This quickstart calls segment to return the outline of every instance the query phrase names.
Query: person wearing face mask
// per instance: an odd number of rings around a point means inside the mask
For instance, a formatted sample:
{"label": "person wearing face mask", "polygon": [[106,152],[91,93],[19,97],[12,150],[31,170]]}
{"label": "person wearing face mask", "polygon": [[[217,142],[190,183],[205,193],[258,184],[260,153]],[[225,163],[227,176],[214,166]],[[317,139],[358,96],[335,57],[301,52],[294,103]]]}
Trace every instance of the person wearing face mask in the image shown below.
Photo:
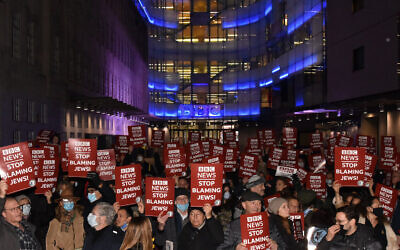
{"label": "person wearing face mask", "polygon": [[189,219],[188,213],[190,193],[189,190],[182,188],[175,188],[175,208],[173,217],[169,217],[165,212],[161,212],[157,218],[158,225],[155,231],[155,244],[161,247],[165,250],[172,246],[172,249],[177,249],[178,247],[177,241],[179,233],[181,232],[184,226],[188,223]]}
{"label": "person wearing face mask", "polygon": [[217,215],[217,219],[223,227],[225,230],[229,224],[232,220],[232,216],[234,212],[235,206],[236,202],[237,204],[237,199],[234,198],[236,197],[232,195],[231,190],[231,189],[228,183],[223,184],[223,194],[222,205],[217,207],[214,207],[214,210]]}
{"label": "person wearing face mask", "polygon": [[29,197],[23,194],[15,197],[15,198],[20,206],[22,206],[22,211],[23,219],[27,221],[31,213],[31,201]]}
{"label": "person wearing face mask", "polygon": [[289,220],[289,208],[287,200],[283,198],[279,197],[274,199],[269,203],[268,209],[269,215],[270,213],[269,220],[269,227],[270,235],[271,239],[275,241],[278,245],[278,249],[283,250],[288,249],[305,249],[300,243],[296,242],[295,237],[294,239],[292,224]]}
{"label": "person wearing face mask", "polygon": [[344,249],[342,250],[353,249],[378,250],[383,249],[379,241],[375,240],[372,230],[366,226],[361,224],[357,224],[358,215],[355,210],[353,206],[346,206],[339,209],[336,214],[336,224],[330,227],[326,236],[318,245],[318,250],[323,250]]}
{"label": "person wearing face mask", "polygon": [[382,207],[380,207],[380,203],[378,197],[372,197],[369,202],[367,209],[368,212],[367,215],[366,225],[372,227],[375,238],[382,244],[383,249],[390,250],[395,250],[399,249],[396,235],[388,222],[386,216],[384,216]]}
{"label": "person wearing face mask", "polygon": [[73,196],[73,189],[68,188],[61,193],[60,197],[57,201],[56,216],[50,223],[48,231],[46,238],[46,250],[56,250],[60,249],[67,250],[71,250],[78,249],[83,247],[84,239],[84,233],[85,235],[83,224],[84,220],[81,214],[81,210],[76,206],[76,202],[80,199]]}
{"label": "person wearing face mask", "polygon": [[113,204],[114,210],[116,211],[117,215],[115,222],[115,226],[121,229],[122,232],[125,232],[127,228],[129,223],[132,219],[133,218],[133,214],[132,209],[131,209],[128,207],[120,207],[119,203],[117,202]]}
{"label": "person wearing face mask", "polygon": [[123,239],[117,230],[115,230],[113,223],[116,213],[113,206],[106,202],[101,202],[96,204],[96,205],[91,212],[87,217],[87,221],[91,227],[87,232],[84,242],[83,250],[116,250],[120,249]]}

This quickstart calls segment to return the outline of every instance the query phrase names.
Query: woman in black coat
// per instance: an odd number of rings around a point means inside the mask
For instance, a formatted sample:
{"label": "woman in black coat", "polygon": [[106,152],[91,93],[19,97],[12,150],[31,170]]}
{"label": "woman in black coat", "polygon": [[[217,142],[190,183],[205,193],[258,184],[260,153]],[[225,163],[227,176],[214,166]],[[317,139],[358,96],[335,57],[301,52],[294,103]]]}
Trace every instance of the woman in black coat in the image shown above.
{"label": "woman in black coat", "polygon": [[190,223],[187,223],[184,227],[178,238],[178,250],[215,250],[224,240],[224,236],[222,227],[218,221],[212,217],[212,208],[210,204],[206,204],[203,208],[191,208],[189,215],[189,219]]}
{"label": "woman in black coat", "polygon": [[271,201],[268,208],[268,212],[270,213],[269,220],[269,227],[270,235],[271,239],[275,241],[278,246],[278,250],[289,250],[294,249],[299,250],[304,248],[295,239],[293,233],[293,229],[291,223],[288,218],[289,216],[289,212],[288,203],[285,199],[281,198],[276,198]]}

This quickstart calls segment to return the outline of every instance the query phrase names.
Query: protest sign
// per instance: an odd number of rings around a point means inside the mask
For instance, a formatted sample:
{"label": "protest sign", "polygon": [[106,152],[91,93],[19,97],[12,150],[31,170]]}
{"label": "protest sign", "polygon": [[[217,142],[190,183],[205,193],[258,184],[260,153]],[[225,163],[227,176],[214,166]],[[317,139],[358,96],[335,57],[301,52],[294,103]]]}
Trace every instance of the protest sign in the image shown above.
{"label": "protest sign", "polygon": [[222,196],[223,174],[223,164],[220,163],[216,164],[191,164],[191,193],[190,202],[191,206],[196,207],[201,207],[208,203],[213,206],[217,206],[221,205]]}
{"label": "protest sign", "polygon": [[54,192],[56,188],[59,168],[56,159],[50,155],[50,151],[46,150],[44,159],[41,163],[39,169],[37,177],[37,181],[36,185],[35,194],[43,194],[47,191],[49,190],[53,192]]}
{"label": "protest sign", "polygon": [[227,172],[231,172],[236,170],[237,162],[237,156],[238,158],[237,151],[233,148],[226,148],[225,152],[224,163],[224,171]]}
{"label": "protest sign", "polygon": [[115,183],[116,201],[119,202],[120,206],[124,206],[131,205],[135,204],[140,201],[140,197],[142,193],[141,186],[141,165],[137,164],[125,166],[120,166],[115,169]]}
{"label": "protest sign", "polygon": [[335,181],[337,181],[343,186],[364,186],[364,178],[365,160],[365,156],[366,152],[365,148],[345,147],[335,147]]}
{"label": "protest sign", "polygon": [[365,186],[368,186],[368,183],[373,177],[374,172],[377,161],[377,156],[370,154],[366,154],[365,157],[365,165],[364,178],[364,182]]}
{"label": "protest sign", "polygon": [[157,217],[163,211],[163,215],[168,214],[169,218],[173,216],[174,207],[174,203],[175,197],[174,198],[175,186],[175,182],[173,178],[166,178],[146,177],[145,184],[146,190],[145,195],[146,199],[145,206],[145,216],[152,216]]}
{"label": "protest sign", "polygon": [[239,169],[239,177],[250,177],[256,174],[257,173],[258,163],[258,156],[253,155],[249,154],[243,154],[241,158],[241,161]]}
{"label": "protest sign", "polygon": [[63,173],[68,171],[68,142],[64,141],[62,142],[61,143],[61,165]]}
{"label": "protest sign", "polygon": [[356,140],[356,146],[358,147],[362,147],[369,148],[369,147],[371,144],[371,137],[366,135],[357,135]]}
{"label": "protest sign", "polygon": [[42,165],[45,158],[45,150],[48,156],[49,154],[49,149],[39,148],[31,148],[29,149],[31,154],[33,166],[34,166],[34,174],[35,178],[38,176],[41,165]]}
{"label": "protest sign", "polygon": [[348,147],[352,146],[353,142],[353,139],[347,136],[341,135],[339,135],[336,140],[336,146],[341,147]]}
{"label": "protest sign", "polygon": [[[313,154],[309,155],[309,166],[311,171],[314,172],[320,165],[324,160],[322,153],[317,153],[319,154]],[[316,171],[318,172],[324,172],[326,168],[324,167],[320,168],[318,168],[320,169]]]}
{"label": "protest sign", "polygon": [[323,199],[326,198],[327,193],[326,184],[326,176],[327,175],[323,174],[312,173],[307,176],[306,188],[314,191],[319,199]]}
{"label": "protest sign", "polygon": [[293,148],[297,147],[297,128],[291,127],[284,127],[283,130],[283,147],[288,148]]}
{"label": "protest sign", "polygon": [[260,142],[258,138],[248,138],[248,143],[246,148],[246,152],[249,154],[260,155],[261,153],[261,151]]}
{"label": "protest sign", "polygon": [[189,143],[187,146],[187,151],[186,149],[187,154],[188,158],[187,156],[188,163],[197,163],[202,162],[204,156],[203,149],[201,143],[202,142],[192,142],[194,143]]}
{"label": "protest sign", "polygon": [[113,149],[106,149],[104,150],[98,150],[97,153],[97,158],[98,164],[96,170],[101,180],[106,181],[115,180],[115,169],[116,165],[115,152]]}
{"label": "protest sign", "polygon": [[395,166],[397,153],[397,149],[396,146],[383,146],[381,149],[381,155],[379,168],[386,171],[392,171],[394,166]]}
{"label": "protest sign", "polygon": [[323,138],[321,133],[312,133],[310,136],[310,148],[313,150],[320,150],[323,145]]}
{"label": "protest sign", "polygon": [[185,152],[184,148],[180,147],[178,148],[172,148],[170,149],[164,148],[164,157],[165,173],[167,177],[178,176],[185,176],[186,174],[186,159]]}
{"label": "protest sign", "polygon": [[1,179],[6,179],[8,186],[7,194],[11,194],[22,190],[34,187],[36,184],[34,173],[34,168],[30,151],[27,142],[20,143],[11,145],[0,148],[0,175]]}
{"label": "protest sign", "polygon": [[68,177],[87,177],[87,173],[90,172],[95,171],[97,164],[97,139],[68,139]]}
{"label": "protest sign", "polygon": [[129,139],[129,137],[125,135],[116,135],[116,141],[115,145],[116,153],[119,154],[128,154],[129,147],[128,143]]}
{"label": "protest sign", "polygon": [[231,141],[236,141],[236,136],[235,131],[224,131],[223,134],[223,138],[224,144],[225,144]]}
{"label": "protest sign", "polygon": [[198,142],[200,142],[201,138],[201,136],[200,132],[196,131],[189,131],[189,143]]}
{"label": "protest sign", "polygon": [[295,240],[300,240],[304,239],[305,235],[304,234],[305,229],[304,222],[304,213],[290,213],[289,219],[292,223],[293,229],[293,234],[295,238]]}
{"label": "protest sign", "polygon": [[278,166],[276,170],[275,176],[280,176],[284,177],[291,178],[292,175],[297,173],[297,168],[288,167],[284,166]]}
{"label": "protest sign", "polygon": [[152,134],[151,144],[153,148],[162,147],[164,143],[165,135],[165,131],[159,130],[154,130],[153,129]]}
{"label": "protest sign", "polygon": [[210,150],[211,152],[211,147],[209,139],[208,139],[201,141],[201,142],[203,150],[204,156],[207,157],[211,155]]}
{"label": "protest sign", "polygon": [[258,212],[260,213],[245,214],[240,216],[241,236],[242,240],[242,244],[244,244],[247,249],[269,249],[268,238],[269,240],[269,233],[268,216],[266,212]]}
{"label": "protest sign", "polygon": [[298,164],[298,160],[299,152],[298,150],[290,149],[283,149],[282,156],[280,162],[278,163],[282,166],[294,168],[297,168]]}
{"label": "protest sign", "polygon": [[283,149],[275,147],[269,152],[269,158],[267,167],[271,169],[276,169],[280,162],[283,156]]}
{"label": "protest sign", "polygon": [[144,125],[137,125],[133,126],[128,126],[129,142],[129,144],[136,148],[137,147],[141,147],[145,144],[147,143],[147,139],[146,126]]}
{"label": "protest sign", "polygon": [[270,129],[266,129],[265,131],[264,129],[264,146],[269,147],[271,147],[276,144],[275,138],[275,134],[274,130]]}
{"label": "protest sign", "polygon": [[398,191],[388,186],[383,185],[379,183],[377,183],[375,192],[375,196],[378,197],[382,208],[383,208],[385,216],[389,218],[391,218],[393,214],[397,200],[397,197]]}
{"label": "protest sign", "polygon": [[179,142],[169,142],[164,143],[164,149],[171,149],[176,148],[180,146],[179,143]]}
{"label": "protest sign", "polygon": [[36,143],[39,144],[48,143],[53,135],[54,135],[54,131],[48,130],[40,130],[36,138]]}

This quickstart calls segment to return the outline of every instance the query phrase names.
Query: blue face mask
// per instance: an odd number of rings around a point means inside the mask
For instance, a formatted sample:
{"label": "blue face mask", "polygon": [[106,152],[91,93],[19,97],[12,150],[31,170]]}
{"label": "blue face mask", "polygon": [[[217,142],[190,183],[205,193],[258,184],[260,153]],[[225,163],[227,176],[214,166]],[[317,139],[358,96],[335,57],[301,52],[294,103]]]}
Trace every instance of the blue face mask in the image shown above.
{"label": "blue face mask", "polygon": [[176,205],[178,209],[179,210],[184,212],[188,209],[189,205],[189,203],[185,203],[187,204],[178,204]]}
{"label": "blue face mask", "polygon": [[88,196],[87,197],[91,204],[92,203],[96,201],[96,197],[95,193],[88,193]]}
{"label": "blue face mask", "polygon": [[121,225],[121,229],[124,230],[127,228],[128,224],[129,223],[125,223],[122,227]]}
{"label": "blue face mask", "polygon": [[63,208],[67,211],[69,212],[73,210],[74,206],[74,202],[69,201],[67,202],[63,202]]}

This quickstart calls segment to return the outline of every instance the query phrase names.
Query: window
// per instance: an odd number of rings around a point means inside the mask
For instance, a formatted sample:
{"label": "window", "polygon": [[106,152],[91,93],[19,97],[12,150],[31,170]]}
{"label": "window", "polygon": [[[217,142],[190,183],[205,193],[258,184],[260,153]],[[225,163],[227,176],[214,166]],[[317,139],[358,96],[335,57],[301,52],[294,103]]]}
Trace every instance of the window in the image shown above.
{"label": "window", "polygon": [[34,22],[30,22],[28,25],[27,34],[27,60],[28,64],[34,65],[35,63],[35,26]]}
{"label": "window", "polygon": [[82,133],[80,132],[77,133],[77,138],[82,138]]}
{"label": "window", "polygon": [[364,48],[363,46],[353,50],[353,71],[357,71],[363,69],[364,67]]}
{"label": "window", "polygon": [[21,40],[22,34],[21,35],[22,25],[22,18],[21,14],[14,14],[12,18],[12,56],[15,58],[21,58],[21,48],[22,44]]}
{"label": "window", "polygon": [[75,125],[75,116],[73,112],[70,112],[70,127],[74,127]]}
{"label": "window", "polygon": [[88,126],[89,120],[88,122],[89,118],[89,116],[87,116],[84,114],[83,113],[84,118],[83,116],[84,124],[84,128],[86,128],[87,130]]}
{"label": "window", "polygon": [[75,138],[75,133],[74,132],[70,132],[70,137],[68,138]]}
{"label": "window", "polygon": [[13,101],[13,120],[18,122],[22,121],[22,99],[20,98],[15,98]]}
{"label": "window", "polygon": [[78,113],[78,122],[77,120],[78,124],[78,128],[82,128],[82,113]]}
{"label": "window", "polygon": [[41,104],[40,121],[41,123],[46,124],[48,123],[48,111],[47,104]]}
{"label": "window", "polygon": [[352,0],[352,12],[355,13],[362,9],[363,9],[364,5],[364,0]]}
{"label": "window", "polygon": [[37,121],[36,116],[36,103],[34,101],[28,100],[27,107],[28,105],[28,122],[29,122],[33,123]]}

